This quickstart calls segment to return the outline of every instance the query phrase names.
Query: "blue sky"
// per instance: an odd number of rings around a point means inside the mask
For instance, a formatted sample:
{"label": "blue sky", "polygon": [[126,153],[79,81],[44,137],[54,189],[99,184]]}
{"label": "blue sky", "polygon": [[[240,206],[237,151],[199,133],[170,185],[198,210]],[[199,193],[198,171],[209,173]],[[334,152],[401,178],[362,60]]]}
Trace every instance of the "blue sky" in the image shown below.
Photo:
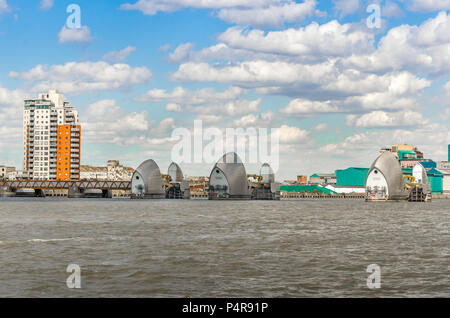
{"label": "blue sky", "polygon": [[[394,143],[415,143],[430,159],[445,160],[449,141],[450,103],[450,1],[440,0],[367,1],[349,0],[322,1],[266,0],[243,1],[207,0],[116,0],[100,1],[0,0],[0,164],[21,166],[21,118],[24,97],[34,96],[40,91],[52,88],[60,90],[79,110],[84,132],[82,164],[102,165],[110,158],[134,167],[147,158],[155,158],[164,170],[169,164],[172,146],[171,134],[176,127],[192,128],[194,119],[202,119],[205,127],[257,127],[280,128],[280,178],[292,178],[296,175],[330,171],[351,166],[369,166],[379,148]],[[73,2],[81,7],[81,29],[65,28],[68,15],[66,9]],[[381,11],[381,28],[369,28],[366,20],[372,14],[365,11],[370,4],[378,4]],[[192,175],[208,174],[211,165],[185,165],[185,173]]]}

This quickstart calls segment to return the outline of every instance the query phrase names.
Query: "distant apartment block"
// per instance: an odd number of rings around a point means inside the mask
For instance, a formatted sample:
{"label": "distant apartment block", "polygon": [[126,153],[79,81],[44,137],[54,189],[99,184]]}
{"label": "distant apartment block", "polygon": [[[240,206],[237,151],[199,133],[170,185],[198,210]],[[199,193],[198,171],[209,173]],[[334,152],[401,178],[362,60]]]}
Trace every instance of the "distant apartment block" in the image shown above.
{"label": "distant apartment block", "polygon": [[393,145],[389,148],[385,148],[381,149],[380,153],[384,152],[389,151],[395,154],[400,160],[417,159],[423,159],[424,157],[422,152],[417,149],[418,148],[412,145],[403,144],[401,145]]}
{"label": "distant apartment block", "polygon": [[438,162],[438,164],[437,168],[440,170],[449,170],[450,172],[450,161],[440,161],[442,162]]}
{"label": "distant apartment block", "polygon": [[78,123],[78,111],[64,97],[64,95],[55,90],[51,90],[47,93],[40,93],[37,98],[31,98],[25,99],[23,114],[23,169],[28,179],[38,180],[57,180],[61,181],[80,180],[81,127]]}
{"label": "distant apartment block", "polygon": [[103,181],[108,180],[108,174],[107,167],[98,167],[86,165],[82,165],[81,167],[80,178],[82,180],[96,180]]}
{"label": "distant apartment block", "polygon": [[9,180],[13,180],[26,179],[26,176],[24,176],[24,172],[20,170],[16,170],[16,168],[14,167],[8,167],[0,165],[0,179]]}
{"label": "distant apartment block", "polygon": [[315,185],[321,185],[336,184],[337,180],[336,179],[336,174],[334,173],[317,173],[310,176],[310,184]]}
{"label": "distant apartment block", "polygon": [[206,194],[207,193],[207,189],[209,186],[209,177],[188,177],[184,179],[186,180],[185,181],[189,182],[191,194],[198,195]]}
{"label": "distant apartment block", "polygon": [[8,179],[10,174],[14,173],[17,170],[13,167],[9,167],[0,165],[0,178],[4,179]]}
{"label": "distant apartment block", "polygon": [[96,180],[103,181],[101,180],[118,181],[131,181],[134,170],[133,168],[129,167],[122,166],[118,160],[109,160],[106,167],[81,166],[81,180]]}
{"label": "distant apartment block", "polygon": [[297,184],[302,185],[306,185],[308,180],[308,177],[306,176],[297,176]]}

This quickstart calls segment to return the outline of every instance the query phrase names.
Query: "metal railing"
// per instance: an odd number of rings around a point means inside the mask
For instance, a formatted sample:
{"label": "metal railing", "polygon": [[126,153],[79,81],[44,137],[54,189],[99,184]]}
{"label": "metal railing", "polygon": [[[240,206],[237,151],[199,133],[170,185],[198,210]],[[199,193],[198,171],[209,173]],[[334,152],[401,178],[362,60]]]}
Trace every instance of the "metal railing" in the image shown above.
{"label": "metal railing", "polygon": [[127,181],[100,181],[96,180],[92,181],[50,181],[28,180],[18,180],[16,181],[1,181],[0,186],[9,188],[14,190],[19,189],[41,189],[45,190],[62,189],[77,188],[87,190],[85,189],[114,190],[131,190],[131,182]]}

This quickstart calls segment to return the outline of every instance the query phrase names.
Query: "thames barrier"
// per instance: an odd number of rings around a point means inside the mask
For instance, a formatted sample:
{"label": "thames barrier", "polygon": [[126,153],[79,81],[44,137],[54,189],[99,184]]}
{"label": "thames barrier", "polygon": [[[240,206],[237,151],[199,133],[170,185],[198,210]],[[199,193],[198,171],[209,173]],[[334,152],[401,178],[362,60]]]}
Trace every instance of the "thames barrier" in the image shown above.
{"label": "thames barrier", "polygon": [[[23,196],[46,197],[45,191],[51,191],[66,190],[68,198],[88,198],[92,197],[113,198],[112,191],[129,191],[131,199],[175,199],[182,200],[191,199],[189,182],[184,179],[182,170],[177,163],[171,163],[166,174],[162,174],[158,165],[153,159],[145,160],[134,172],[131,181],[47,181],[29,180],[7,181],[0,183],[0,196],[7,197]],[[223,156],[214,166],[211,172],[208,193],[208,200],[280,200],[280,183],[275,182],[275,175],[268,163],[262,166],[259,175],[247,175],[244,164],[236,153],[228,153]],[[253,177],[257,182],[249,182],[248,177]]]}
{"label": "thames barrier", "polygon": [[419,162],[413,167],[411,176],[404,175],[398,159],[395,155],[390,152],[381,153],[373,163],[368,173],[365,189],[365,193],[337,194],[309,193],[282,193],[273,171],[269,164],[263,164],[258,174],[253,175],[247,174],[245,165],[235,152],[224,154],[211,169],[206,195],[192,194],[190,184],[184,177],[183,171],[177,163],[171,163],[166,174],[162,174],[158,164],[152,159],[145,160],[134,172],[131,181],[102,181],[98,180],[86,181],[13,180],[7,180],[0,182],[0,197],[18,197],[27,196],[31,197],[64,196],[71,198],[114,198],[113,192],[119,192],[118,197],[127,197],[132,199],[155,200],[171,199],[176,200],[185,200],[201,198],[212,200],[266,200],[277,201],[281,199],[322,199],[326,198],[341,199],[364,199],[368,202],[393,201],[430,202],[432,198],[431,188],[427,178],[426,170]]}

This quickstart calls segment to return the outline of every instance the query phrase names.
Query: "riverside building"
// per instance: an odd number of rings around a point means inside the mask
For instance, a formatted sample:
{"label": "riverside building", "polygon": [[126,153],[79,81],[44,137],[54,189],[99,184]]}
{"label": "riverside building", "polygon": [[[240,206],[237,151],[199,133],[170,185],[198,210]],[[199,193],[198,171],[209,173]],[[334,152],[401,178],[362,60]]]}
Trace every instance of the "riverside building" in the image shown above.
{"label": "riverside building", "polygon": [[80,149],[81,127],[78,123],[78,111],[64,97],[64,95],[55,90],[51,90],[47,93],[40,93],[36,99],[25,99],[24,103],[23,118],[23,169],[27,178],[37,180],[50,180],[67,181],[80,179]]}

